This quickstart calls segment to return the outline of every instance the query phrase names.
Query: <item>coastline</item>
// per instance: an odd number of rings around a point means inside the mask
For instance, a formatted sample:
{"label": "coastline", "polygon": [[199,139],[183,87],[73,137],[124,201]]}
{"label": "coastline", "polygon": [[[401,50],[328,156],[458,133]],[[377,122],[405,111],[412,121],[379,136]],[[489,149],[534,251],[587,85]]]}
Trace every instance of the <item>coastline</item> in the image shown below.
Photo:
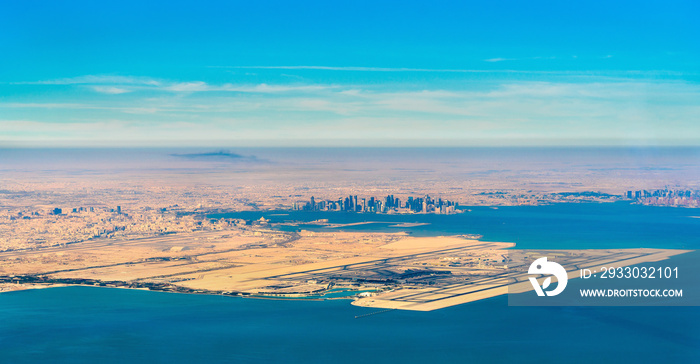
{"label": "coastline", "polygon": [[[11,282],[0,283],[0,294],[17,291],[75,286],[145,290],[159,292],[209,295],[276,300],[308,300],[317,301],[341,299],[351,300],[351,305],[364,307],[418,311],[429,311],[486,299],[510,293],[521,293],[533,290],[521,273],[514,272],[507,276],[498,275],[491,278],[485,277],[483,282],[477,281],[457,288],[453,285],[449,285],[447,291],[440,287],[405,287],[400,285],[381,289],[374,287],[334,287],[329,285],[326,289],[313,291],[306,294],[298,292],[282,293],[261,293],[189,288],[170,284],[118,281],[102,281],[91,279],[59,279],[42,276],[13,276]],[[611,265],[622,267],[665,260],[696,250],[658,249],[628,249],[599,252],[591,250],[583,251],[560,251],[540,252],[524,250],[513,250],[511,246],[506,248],[515,254],[525,254],[525,256],[538,256],[542,253],[557,256],[559,261],[566,256],[576,257],[578,253],[599,254],[598,258],[593,255],[589,257],[591,261],[584,267],[600,270],[602,266]],[[576,265],[574,269],[567,269],[568,279],[580,278],[578,270],[584,266]],[[387,245],[386,249],[416,249],[410,245],[403,246],[399,241]],[[413,299],[403,300],[407,295],[411,297],[423,297],[419,300]],[[617,257],[612,260],[606,257],[611,253]],[[335,297],[331,296],[335,292],[343,295]]]}
{"label": "coastline", "polygon": [[[221,218],[247,222],[218,231],[202,231],[136,239],[104,239],[27,251],[3,252],[5,274],[16,273],[0,277],[7,291],[56,287],[64,285],[94,286],[179,293],[290,300],[323,300],[337,297],[322,297],[342,285],[357,291],[375,290],[361,298],[349,293],[344,299],[353,299],[352,305],[400,308],[406,310],[432,310],[504,294],[509,290],[504,275],[517,280],[517,273],[526,271],[525,264],[537,254],[583,260],[587,255],[605,263],[606,255],[623,255],[633,260],[664,251],[671,255],[691,250],[684,246],[696,247],[693,239],[679,242],[665,231],[662,238],[619,243],[615,235],[589,240],[586,234],[594,229],[588,216],[625,212],[644,213],[647,209],[634,206],[619,205],[614,210],[577,204],[570,206],[504,208],[496,210],[476,207],[469,213],[457,215],[413,215],[399,226],[397,217],[377,215],[372,221],[360,221],[368,215],[267,211],[241,213]],[[547,234],[531,227],[533,215],[542,227],[561,222],[562,213],[587,229],[547,230]],[[305,230],[284,230],[284,220],[299,221],[342,226],[348,230],[316,228]],[[517,234],[518,245],[498,242],[492,234],[509,228]],[[529,248],[527,234],[551,240],[558,248]],[[667,210],[662,214],[648,213],[648,220],[677,221],[678,210]],[[668,246],[674,249],[649,249],[629,248],[643,244],[649,246]],[[624,227],[625,232],[639,231],[613,220],[605,223]],[[409,293],[416,296],[411,304],[406,297]],[[484,232],[487,236],[465,233]],[[550,243],[539,246],[556,246]]]}

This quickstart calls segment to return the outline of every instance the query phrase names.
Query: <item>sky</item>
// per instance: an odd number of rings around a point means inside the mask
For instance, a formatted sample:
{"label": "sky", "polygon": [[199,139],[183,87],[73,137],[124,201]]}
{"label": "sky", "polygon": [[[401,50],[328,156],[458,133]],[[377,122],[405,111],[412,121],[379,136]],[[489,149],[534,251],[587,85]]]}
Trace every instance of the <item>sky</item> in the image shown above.
{"label": "sky", "polygon": [[0,1],[0,147],[29,146],[495,146],[700,145],[700,1],[384,1]]}

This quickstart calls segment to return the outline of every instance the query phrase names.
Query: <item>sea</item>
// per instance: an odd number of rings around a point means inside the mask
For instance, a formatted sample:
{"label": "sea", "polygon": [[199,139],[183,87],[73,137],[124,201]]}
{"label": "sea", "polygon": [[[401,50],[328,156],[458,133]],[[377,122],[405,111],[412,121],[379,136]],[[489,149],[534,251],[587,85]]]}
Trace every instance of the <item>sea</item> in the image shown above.
{"label": "sea", "polygon": [[[308,300],[281,300],[182,294],[96,287],[63,287],[0,293],[0,363],[448,363],[535,363],[552,362],[575,363],[700,363],[700,307],[509,307],[506,295],[429,312],[388,311],[352,306],[348,299]],[[371,224],[337,227],[318,225],[282,225],[277,228],[295,230],[406,231],[415,236],[480,234],[483,240],[513,242],[521,249],[652,248],[699,249],[700,241],[700,209],[653,207],[620,202],[506,207],[468,207],[469,211],[456,215],[390,215],[291,211],[241,212],[209,216],[215,218],[270,219],[272,223],[308,222],[324,218],[336,225],[370,220]],[[426,224],[410,227],[391,227],[406,222]]]}

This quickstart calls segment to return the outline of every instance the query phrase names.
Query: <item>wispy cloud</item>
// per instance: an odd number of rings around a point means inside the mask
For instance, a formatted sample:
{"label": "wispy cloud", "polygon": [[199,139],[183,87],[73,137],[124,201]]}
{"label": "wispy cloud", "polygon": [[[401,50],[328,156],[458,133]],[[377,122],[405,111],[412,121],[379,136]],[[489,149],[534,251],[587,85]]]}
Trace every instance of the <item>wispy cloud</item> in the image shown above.
{"label": "wispy cloud", "polygon": [[11,83],[17,85],[74,85],[87,88],[98,93],[109,94],[121,94],[138,91],[161,91],[177,93],[216,92],[267,93],[302,92],[312,92],[334,88],[339,86],[331,85],[289,84],[279,85],[273,85],[264,83],[256,84],[234,84],[230,83],[220,84],[212,84],[202,81],[192,81],[182,82],[156,79],[145,77],[97,75],[87,75],[78,77],[39,81],[17,82]]}
{"label": "wispy cloud", "polygon": [[[277,139],[304,138],[308,139],[357,138],[416,138],[497,140],[503,138],[595,139],[605,135],[620,139],[674,139],[700,143],[700,85],[691,82],[590,77],[584,80],[554,81],[507,81],[476,84],[446,83],[439,87],[434,84],[424,86],[397,84],[392,85],[354,84],[325,85],[305,84],[214,84],[201,81],[175,81],[159,80],[155,83],[107,83],[126,81],[122,79],[86,78],[93,81],[100,80],[103,84],[73,82],[76,86],[107,94],[131,93],[117,97],[88,97],[65,94],[59,99],[49,97],[30,102],[3,102],[0,106],[4,120],[0,120],[0,134],[4,130],[10,138],[39,135],[43,138],[99,139],[108,130],[110,138],[132,140],[131,134],[142,135],[145,140],[153,135],[167,139]],[[141,94],[138,90],[159,91]]]}
{"label": "wispy cloud", "polygon": [[[439,69],[417,68],[397,68],[375,67],[334,66],[286,66],[210,66],[213,68],[249,69],[272,69],[295,70],[315,70],[338,71],[365,72],[434,72],[439,73],[443,72],[448,73],[482,73],[495,72],[489,70],[467,69]],[[516,71],[496,71],[499,72],[518,72]]]}
{"label": "wispy cloud", "polygon": [[123,88],[112,86],[93,86],[92,89],[97,92],[101,93],[110,94],[121,94],[130,92],[130,90]]}
{"label": "wispy cloud", "polygon": [[238,85],[232,84],[214,85],[199,81],[193,82],[174,83],[162,88],[164,90],[176,92],[211,92],[216,91],[231,92],[254,93],[272,93],[295,92],[312,92],[336,88],[339,86],[327,85],[271,85],[263,83],[254,85]]}
{"label": "wispy cloud", "polygon": [[[694,73],[664,70],[618,70],[612,71],[560,70],[506,69],[461,69],[417,68],[362,67],[348,66],[310,66],[306,65],[296,66],[283,65],[267,66],[209,66],[210,68],[237,69],[280,70],[312,70],[325,71],[390,73],[395,72],[414,73],[443,73],[466,74],[488,74],[508,76],[515,75],[533,75],[557,77],[630,77],[685,76],[698,75]],[[558,59],[553,56],[537,56],[526,58],[501,58],[501,57],[485,59],[484,62],[494,63],[510,61],[533,60],[547,60]],[[289,74],[283,75],[290,78]],[[578,58],[576,55],[570,58]],[[613,56],[604,56],[608,58]]]}
{"label": "wispy cloud", "polygon": [[[499,57],[486,59],[483,61],[492,63],[496,62],[513,61],[534,60],[548,60],[557,59],[557,57],[551,56],[534,56],[536,57],[514,58],[503,58]],[[575,56],[572,58],[576,58]]]}
{"label": "wispy cloud", "polygon": [[[79,103],[64,103],[50,102],[44,103],[36,102],[34,103],[0,103],[0,109],[4,108],[9,109],[31,109],[40,110],[45,109],[62,110],[93,110],[115,112],[122,112],[130,114],[153,114],[163,110],[153,107],[121,106],[113,106],[101,104]],[[183,112],[188,110],[178,110]]]}
{"label": "wispy cloud", "polygon": [[56,79],[51,80],[35,81],[14,82],[11,84],[38,85],[120,85],[137,85],[156,86],[161,85],[161,81],[146,77],[107,75],[86,75],[77,77]]}
{"label": "wispy cloud", "polygon": [[488,62],[499,62],[508,61],[517,60],[513,58],[489,58],[491,59],[486,59],[483,61]]}

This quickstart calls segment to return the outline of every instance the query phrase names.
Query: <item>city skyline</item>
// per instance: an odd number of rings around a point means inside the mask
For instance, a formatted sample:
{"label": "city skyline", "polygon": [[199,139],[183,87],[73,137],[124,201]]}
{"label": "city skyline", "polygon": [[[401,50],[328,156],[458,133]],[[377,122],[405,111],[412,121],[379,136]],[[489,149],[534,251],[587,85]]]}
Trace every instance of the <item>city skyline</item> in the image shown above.
{"label": "city skyline", "polygon": [[80,2],[34,6],[28,3],[3,4],[0,13],[0,44],[9,56],[0,58],[0,146],[517,146],[700,145],[700,84],[696,65],[700,62],[699,29],[693,18],[700,6],[690,1],[676,1],[663,6],[637,2],[566,4],[544,2],[492,4],[392,2],[343,5],[309,2],[293,5],[280,2],[230,3],[212,1],[198,4],[150,2],[146,4],[127,2],[117,5]]}

